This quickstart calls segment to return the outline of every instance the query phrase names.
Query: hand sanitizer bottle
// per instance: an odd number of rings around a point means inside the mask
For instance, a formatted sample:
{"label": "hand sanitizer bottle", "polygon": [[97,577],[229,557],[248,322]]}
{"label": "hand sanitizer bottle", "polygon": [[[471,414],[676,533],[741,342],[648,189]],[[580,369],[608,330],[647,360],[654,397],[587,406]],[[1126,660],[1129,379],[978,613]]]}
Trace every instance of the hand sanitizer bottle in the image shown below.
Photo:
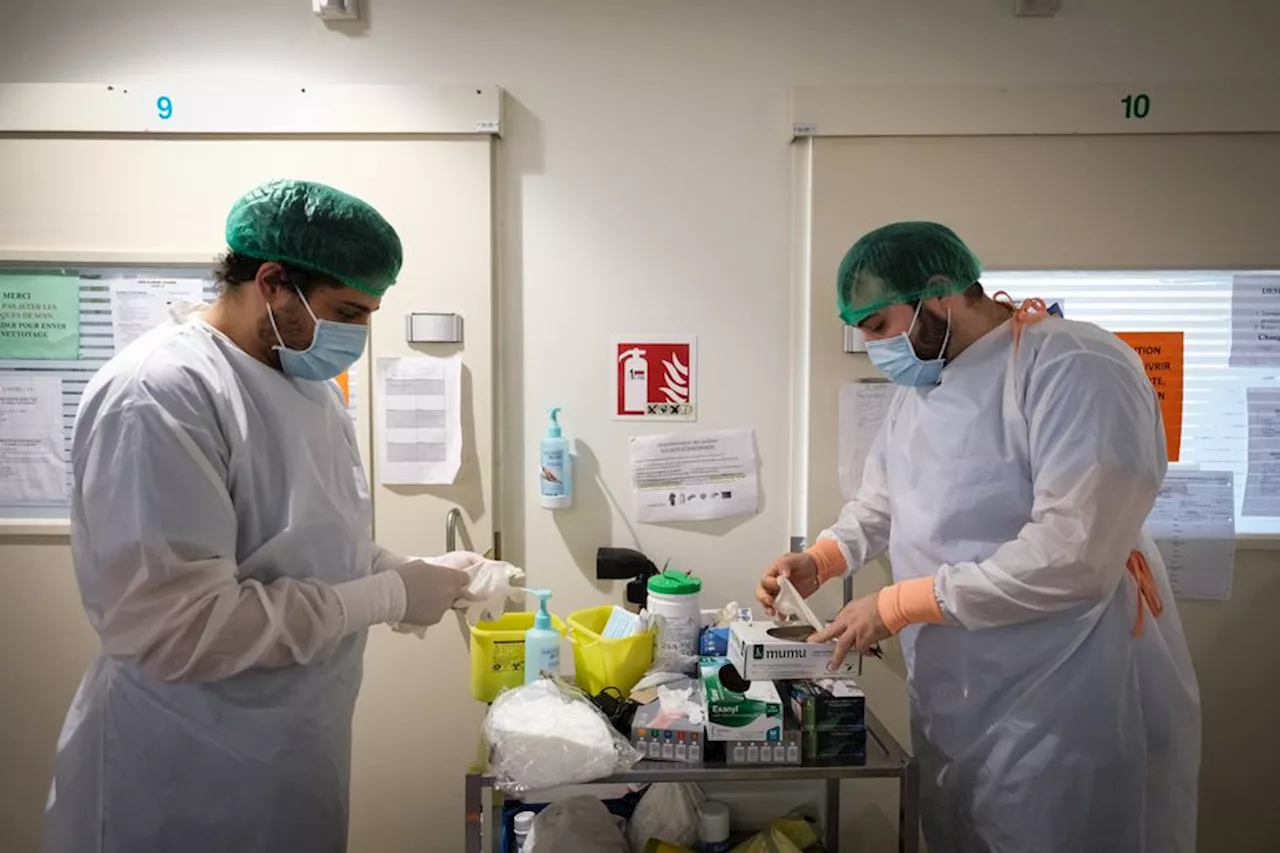
{"label": "hand sanitizer bottle", "polygon": [[527,589],[527,593],[539,597],[540,605],[534,621],[534,626],[525,632],[525,646],[524,667],[526,684],[536,681],[545,672],[559,675],[560,665],[560,651],[561,635],[552,625],[550,614],[546,607],[553,591],[546,589]]}
{"label": "hand sanitizer bottle", "polygon": [[558,421],[559,408],[552,408],[550,412],[550,423],[540,448],[540,503],[543,508],[552,509],[564,509],[572,506],[572,455],[569,448],[569,442],[563,437],[561,427]]}

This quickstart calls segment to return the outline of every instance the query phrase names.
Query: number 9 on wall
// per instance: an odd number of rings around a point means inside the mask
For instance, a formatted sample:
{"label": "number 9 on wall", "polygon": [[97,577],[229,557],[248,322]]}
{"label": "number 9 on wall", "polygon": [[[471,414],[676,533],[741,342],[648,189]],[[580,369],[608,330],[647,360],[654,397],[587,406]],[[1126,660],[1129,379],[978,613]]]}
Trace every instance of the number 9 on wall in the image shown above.
{"label": "number 9 on wall", "polygon": [[158,117],[162,120],[170,120],[173,114],[173,103],[169,97],[162,95],[156,100],[156,105]]}

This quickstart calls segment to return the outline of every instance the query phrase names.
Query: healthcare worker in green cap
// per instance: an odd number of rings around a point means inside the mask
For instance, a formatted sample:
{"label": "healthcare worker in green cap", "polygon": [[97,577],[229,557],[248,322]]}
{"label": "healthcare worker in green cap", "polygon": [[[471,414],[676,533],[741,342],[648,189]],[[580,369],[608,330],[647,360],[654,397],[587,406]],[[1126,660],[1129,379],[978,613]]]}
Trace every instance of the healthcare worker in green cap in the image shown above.
{"label": "healthcare worker in green cap", "polygon": [[86,388],[73,432],[73,556],[84,607],[103,647],[81,683],[61,733],[46,814],[45,849],[57,853],[326,853],[346,848],[352,715],[361,679],[366,630],[377,623],[434,624],[462,596],[477,555],[455,554],[429,561],[394,556],[370,540],[371,505],[353,431],[333,379],[363,353],[370,316],[399,273],[403,250],[394,229],[368,204],[322,184],[278,180],[253,190],[234,205],[225,228],[228,250],[216,272],[222,291],[215,304],[184,313],[135,342],[100,370]]}
{"label": "healthcare worker in green cap", "polygon": [[838,640],[838,659],[898,634],[905,654],[914,748],[921,767],[923,828],[932,853],[991,851],[1089,851],[1166,853],[1194,850],[1200,739],[1199,691],[1164,566],[1144,523],[1168,467],[1159,403],[1133,350],[1097,326],[1049,316],[1038,299],[1015,306],[984,294],[977,258],[951,230],[933,223],[898,223],[858,239],[839,268],[837,293],[841,319],[864,330],[870,359],[899,389],[869,457],[859,492],[809,552],[784,556],[765,572],[756,595],[770,611],[783,575],[804,595],[888,552],[895,583],[849,604],[815,641]]}

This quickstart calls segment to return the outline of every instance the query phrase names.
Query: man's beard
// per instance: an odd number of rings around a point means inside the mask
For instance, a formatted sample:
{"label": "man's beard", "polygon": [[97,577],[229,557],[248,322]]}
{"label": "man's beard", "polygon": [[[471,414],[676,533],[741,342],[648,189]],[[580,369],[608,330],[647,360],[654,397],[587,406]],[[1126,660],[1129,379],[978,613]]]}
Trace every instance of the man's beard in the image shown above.
{"label": "man's beard", "polygon": [[[307,350],[311,345],[314,333],[312,320],[299,299],[292,299],[286,309],[274,309],[275,328],[273,328],[270,315],[264,315],[258,325],[258,336],[260,344],[270,353],[275,354],[275,347],[282,342],[285,347],[296,350]],[[278,340],[275,329],[280,331]]]}

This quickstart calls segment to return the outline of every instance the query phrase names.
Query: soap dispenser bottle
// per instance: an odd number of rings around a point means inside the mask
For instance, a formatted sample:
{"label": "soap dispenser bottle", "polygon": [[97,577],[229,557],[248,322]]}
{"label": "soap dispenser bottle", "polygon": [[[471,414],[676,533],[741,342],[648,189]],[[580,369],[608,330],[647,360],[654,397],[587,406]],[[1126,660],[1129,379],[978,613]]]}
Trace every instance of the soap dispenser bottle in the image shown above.
{"label": "soap dispenser bottle", "polygon": [[540,504],[544,509],[563,509],[571,507],[573,486],[572,457],[568,441],[564,437],[558,419],[560,408],[552,408],[549,414],[550,420],[546,435],[540,445]]}
{"label": "soap dispenser bottle", "polygon": [[547,606],[552,593],[550,589],[527,589],[526,593],[539,597],[540,605],[535,617],[533,627],[525,631],[525,653],[524,658],[525,684],[531,683],[539,679],[544,671],[558,675],[560,667],[560,652],[561,634],[553,627]]}

